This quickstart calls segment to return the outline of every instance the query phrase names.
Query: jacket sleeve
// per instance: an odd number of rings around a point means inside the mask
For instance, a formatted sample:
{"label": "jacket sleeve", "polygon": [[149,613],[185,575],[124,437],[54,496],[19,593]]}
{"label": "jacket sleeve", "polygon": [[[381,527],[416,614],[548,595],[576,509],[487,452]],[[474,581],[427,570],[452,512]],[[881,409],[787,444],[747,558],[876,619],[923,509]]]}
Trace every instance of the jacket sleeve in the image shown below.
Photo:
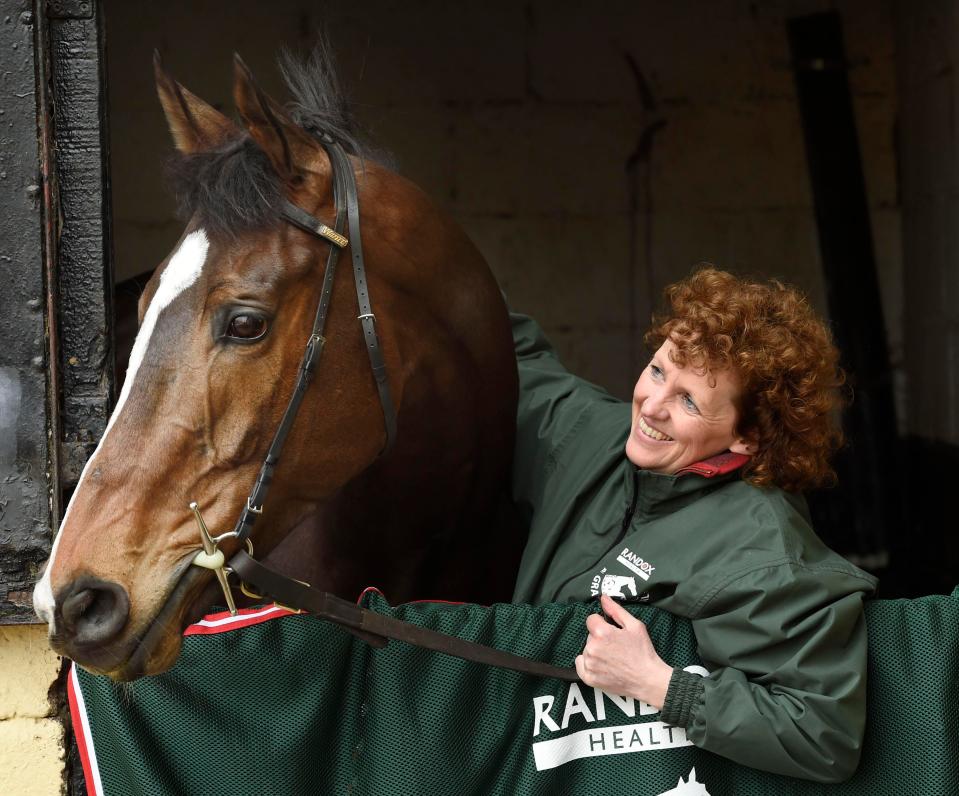
{"label": "jacket sleeve", "polygon": [[806,569],[797,564],[781,564],[741,576],[715,594],[692,621],[701,657],[711,674],[705,678],[675,669],[661,715],[665,722],[684,727],[693,744],[744,765],[785,775],[824,782],[840,782],[852,775],[858,764],[865,723],[867,635],[863,608],[863,595],[871,590],[870,582],[834,568]]}
{"label": "jacket sleeve", "polygon": [[598,401],[621,403],[604,390],[568,372],[561,363],[557,354],[537,323],[530,317],[510,311],[510,316],[519,377],[516,441],[513,471],[513,496],[515,501],[529,511],[539,506],[543,490],[559,454],[587,418],[589,408]]}

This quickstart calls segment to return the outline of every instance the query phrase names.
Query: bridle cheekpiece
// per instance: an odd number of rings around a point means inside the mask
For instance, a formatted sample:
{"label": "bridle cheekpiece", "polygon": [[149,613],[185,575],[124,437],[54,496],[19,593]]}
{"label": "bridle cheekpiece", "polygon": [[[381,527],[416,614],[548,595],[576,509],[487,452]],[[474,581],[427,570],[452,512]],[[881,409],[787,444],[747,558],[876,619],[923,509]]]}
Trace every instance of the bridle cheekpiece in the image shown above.
{"label": "bridle cheekpiece", "polygon": [[232,539],[249,544],[254,522],[262,512],[282,451],[326,342],[324,332],[340,250],[350,246],[361,327],[384,417],[386,440],[379,456],[385,455],[392,447],[396,433],[396,415],[371,305],[362,250],[356,180],[351,163],[341,145],[328,136],[319,139],[330,159],[336,217],[333,229],[285,198],[279,212],[285,221],[310,234],[323,239],[330,244],[320,297],[312,330],[307,340],[294,389],[254,484],[233,530],[215,537],[211,535],[195,502],[189,504],[199,529],[203,550],[197,553],[192,564],[215,571],[231,614],[237,613],[227,577],[229,569],[218,546],[223,540]]}

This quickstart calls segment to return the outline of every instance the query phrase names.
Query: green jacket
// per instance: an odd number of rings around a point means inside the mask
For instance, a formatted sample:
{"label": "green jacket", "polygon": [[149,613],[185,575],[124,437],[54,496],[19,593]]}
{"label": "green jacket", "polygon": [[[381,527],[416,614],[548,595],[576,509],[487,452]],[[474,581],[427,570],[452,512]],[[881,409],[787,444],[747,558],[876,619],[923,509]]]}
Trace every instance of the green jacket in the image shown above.
{"label": "green jacket", "polygon": [[862,600],[874,592],[876,580],[827,548],[812,531],[804,498],[775,488],[759,489],[740,480],[735,466],[746,459],[728,453],[671,476],[636,469],[623,454],[631,422],[630,405],[567,372],[537,325],[526,316],[511,315],[520,381],[517,436],[513,483],[514,497],[531,524],[514,596],[516,603],[587,600],[603,591],[633,601],[646,601],[691,621],[701,658],[711,674],[705,678],[675,669],[660,718],[685,728],[693,744],[748,766],[818,781],[840,781],[850,776],[858,763],[865,720],[866,630]]}

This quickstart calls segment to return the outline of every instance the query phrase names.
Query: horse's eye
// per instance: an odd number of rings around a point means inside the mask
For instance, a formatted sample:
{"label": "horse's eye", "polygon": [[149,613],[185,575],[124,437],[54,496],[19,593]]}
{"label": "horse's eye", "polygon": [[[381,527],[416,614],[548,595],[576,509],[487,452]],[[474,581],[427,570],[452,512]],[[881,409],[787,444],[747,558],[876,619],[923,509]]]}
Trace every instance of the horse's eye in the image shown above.
{"label": "horse's eye", "polygon": [[268,327],[267,320],[261,316],[249,314],[240,314],[235,316],[230,320],[226,332],[226,337],[242,340],[257,340],[265,335]]}

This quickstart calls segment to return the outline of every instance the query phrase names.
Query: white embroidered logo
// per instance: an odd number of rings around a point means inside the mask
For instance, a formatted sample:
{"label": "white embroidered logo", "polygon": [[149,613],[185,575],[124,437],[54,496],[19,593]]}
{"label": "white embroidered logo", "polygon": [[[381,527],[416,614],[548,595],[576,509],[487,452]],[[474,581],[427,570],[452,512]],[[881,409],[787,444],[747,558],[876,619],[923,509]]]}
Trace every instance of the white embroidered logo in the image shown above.
{"label": "white embroidered logo", "polygon": [[590,585],[590,596],[595,597],[601,593],[614,598],[635,600],[641,602],[649,602],[649,593],[640,594],[635,577],[609,574],[604,566],[592,579]]}
{"label": "white embroidered logo", "polygon": [[634,552],[633,552],[626,546],[617,558],[617,562],[621,564],[644,580],[649,580],[650,574],[656,569],[650,563]]}
{"label": "white embroidered logo", "polygon": [[605,574],[602,579],[600,589],[603,594],[612,597],[616,597],[625,598],[630,597],[637,598],[638,594],[634,577]]}

